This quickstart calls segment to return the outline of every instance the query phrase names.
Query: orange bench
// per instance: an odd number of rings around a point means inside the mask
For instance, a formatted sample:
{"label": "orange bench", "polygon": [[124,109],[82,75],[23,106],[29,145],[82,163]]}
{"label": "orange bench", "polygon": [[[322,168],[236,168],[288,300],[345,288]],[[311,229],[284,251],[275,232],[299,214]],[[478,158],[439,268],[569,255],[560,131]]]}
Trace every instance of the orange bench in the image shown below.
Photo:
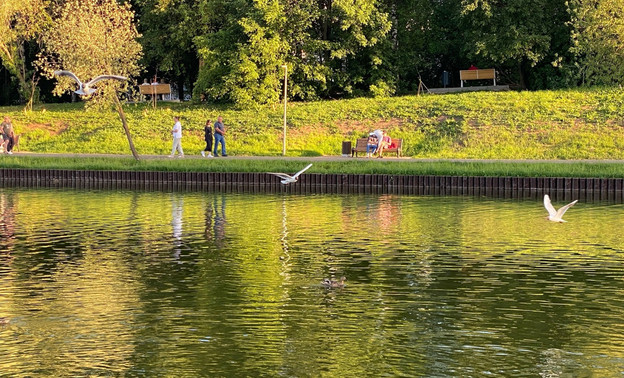
{"label": "orange bench", "polygon": [[[391,138],[391,145],[395,146],[391,148],[385,148],[383,153],[396,153],[397,157],[401,157],[402,149],[402,139]],[[357,157],[357,153],[360,152],[366,153],[366,149],[368,140],[368,138],[358,138],[356,141],[356,145],[352,149],[352,157]]]}

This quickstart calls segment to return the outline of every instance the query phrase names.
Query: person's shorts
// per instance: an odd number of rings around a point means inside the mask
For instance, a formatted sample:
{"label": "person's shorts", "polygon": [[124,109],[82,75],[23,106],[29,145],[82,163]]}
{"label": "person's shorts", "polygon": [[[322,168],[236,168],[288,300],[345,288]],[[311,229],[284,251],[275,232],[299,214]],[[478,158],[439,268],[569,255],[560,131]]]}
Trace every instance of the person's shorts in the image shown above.
{"label": "person's shorts", "polygon": [[2,133],[3,140],[5,141],[10,139],[9,135]]}

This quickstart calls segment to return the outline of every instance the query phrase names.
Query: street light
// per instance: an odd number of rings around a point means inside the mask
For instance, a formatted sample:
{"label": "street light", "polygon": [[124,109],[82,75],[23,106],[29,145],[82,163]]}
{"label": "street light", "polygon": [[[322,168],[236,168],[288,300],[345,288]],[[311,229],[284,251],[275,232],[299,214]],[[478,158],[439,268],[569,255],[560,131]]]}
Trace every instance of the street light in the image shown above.
{"label": "street light", "polygon": [[283,156],[287,155],[286,154],[286,136],[287,120],[286,115],[287,117],[287,66],[288,65],[284,64],[280,67],[284,68],[284,104],[283,125]]}

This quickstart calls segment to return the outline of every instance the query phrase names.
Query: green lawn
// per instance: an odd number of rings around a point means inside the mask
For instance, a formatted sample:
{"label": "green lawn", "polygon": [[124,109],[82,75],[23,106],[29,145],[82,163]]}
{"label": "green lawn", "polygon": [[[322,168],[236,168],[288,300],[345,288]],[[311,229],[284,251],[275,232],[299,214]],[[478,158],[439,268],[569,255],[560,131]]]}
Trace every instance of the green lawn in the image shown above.
{"label": "green lawn", "polygon": [[[440,95],[430,95],[293,103],[288,106],[288,156],[340,155],[341,142],[365,136],[367,132],[379,127],[387,131],[391,136],[404,139],[404,156],[423,158],[522,159],[624,159],[624,91],[618,88],[594,88],[588,89],[529,92],[480,92]],[[180,115],[184,129],[183,147],[188,154],[197,154],[203,147],[202,127],[206,119],[222,115],[228,130],[228,154],[279,156],[282,150],[282,109],[279,105],[243,110],[225,106],[160,103],[155,111],[147,104],[128,104],[125,109],[139,154],[167,154],[170,148],[170,131],[173,115]],[[124,154],[128,152],[127,142],[117,115],[111,111],[98,111],[87,109],[80,104],[38,104],[32,112],[24,112],[19,107],[0,107],[0,115],[8,114],[13,118],[16,131],[21,134],[20,149],[33,152]]]}
{"label": "green lawn", "polygon": [[[425,162],[416,160],[394,161],[386,160],[346,159],[342,161],[315,161],[307,173],[375,174],[426,175],[491,176],[544,177],[624,177],[624,164],[615,163],[569,162],[565,163],[547,162],[454,162],[445,161]],[[220,158],[210,159],[148,159],[137,161],[129,157],[46,157],[18,155],[0,157],[0,168],[49,169],[105,170],[154,171],[221,172],[296,172],[307,164],[309,160],[282,159],[278,158],[261,160]]]}

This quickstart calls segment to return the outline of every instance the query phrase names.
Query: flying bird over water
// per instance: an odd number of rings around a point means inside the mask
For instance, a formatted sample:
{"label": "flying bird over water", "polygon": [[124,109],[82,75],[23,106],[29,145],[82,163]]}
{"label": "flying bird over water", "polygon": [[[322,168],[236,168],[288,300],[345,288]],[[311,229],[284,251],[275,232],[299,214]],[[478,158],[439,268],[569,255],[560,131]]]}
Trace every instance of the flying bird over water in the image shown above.
{"label": "flying bird over water", "polygon": [[285,185],[297,182],[300,175],[312,166],[312,164],[310,164],[298,172],[291,176],[287,174],[281,173],[274,173],[270,172],[268,173],[277,176],[281,178],[281,183]]}
{"label": "flying bird over water", "polygon": [[547,219],[554,222],[558,222],[562,223],[565,222],[562,217],[568,209],[578,202],[578,199],[562,207],[558,210],[556,210],[551,203],[550,197],[546,194],[544,197],[544,205],[549,214],[547,217]]}
{"label": "flying bird over water", "polygon": [[69,71],[62,70],[60,71],[55,71],[54,74],[56,76],[66,76],[71,78],[78,83],[79,87],[78,90],[74,91],[77,95],[91,95],[97,90],[91,86],[102,80],[106,80],[110,79],[124,81],[128,78],[123,76],[109,75],[101,75],[94,78],[88,82],[84,83],[73,73]]}

